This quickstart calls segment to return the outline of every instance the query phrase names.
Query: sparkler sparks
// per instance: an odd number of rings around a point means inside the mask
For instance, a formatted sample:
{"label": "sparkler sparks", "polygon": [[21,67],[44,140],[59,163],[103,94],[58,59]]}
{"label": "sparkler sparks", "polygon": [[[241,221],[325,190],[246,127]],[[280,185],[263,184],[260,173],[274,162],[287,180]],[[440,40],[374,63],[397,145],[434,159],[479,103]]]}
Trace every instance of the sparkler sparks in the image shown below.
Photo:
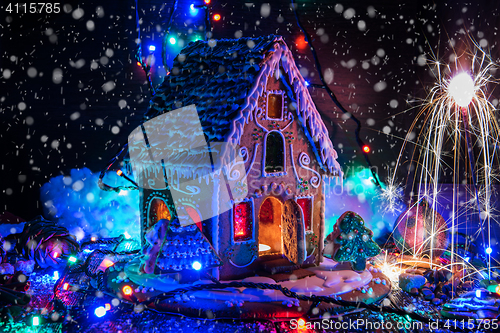
{"label": "sparkler sparks", "polygon": [[400,212],[401,210],[401,205],[403,198],[403,189],[398,185],[393,184],[390,182],[388,182],[388,185],[381,190],[381,195],[380,195],[385,202],[385,210],[391,213]]}
{"label": "sparkler sparks", "polygon": [[[474,210],[479,219],[474,227],[481,231],[484,248],[491,248],[492,194],[492,184],[498,180],[499,159],[496,149],[500,147],[499,138],[500,131],[495,115],[495,107],[488,101],[487,88],[494,80],[490,73],[495,66],[489,55],[473,42],[474,53],[466,53],[455,57],[455,62],[450,65],[444,65],[438,61],[431,62],[436,81],[415,120],[409,130],[396,165],[396,169],[383,194],[387,201],[389,211],[393,208],[398,199],[395,178],[402,159],[406,144],[409,144],[412,132],[421,126],[411,162],[415,165],[411,189],[417,203],[425,196],[432,210],[436,210],[441,188],[439,180],[447,171],[452,174],[452,199],[450,220],[451,242],[451,265],[457,260],[456,245],[458,219],[464,212],[464,208]],[[471,198],[460,197],[459,188],[460,184],[465,184]],[[441,232],[433,216],[431,235]],[[488,275],[491,275],[491,257],[488,253]],[[431,259],[434,246],[431,236]]]}

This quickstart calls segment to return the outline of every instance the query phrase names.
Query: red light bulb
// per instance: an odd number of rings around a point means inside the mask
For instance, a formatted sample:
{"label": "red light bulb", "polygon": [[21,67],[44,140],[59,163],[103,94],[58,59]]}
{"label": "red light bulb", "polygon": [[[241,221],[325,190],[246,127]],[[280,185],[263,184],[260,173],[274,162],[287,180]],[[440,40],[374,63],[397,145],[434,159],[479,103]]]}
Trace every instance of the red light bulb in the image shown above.
{"label": "red light bulb", "polygon": [[132,295],[133,291],[131,287],[127,285],[125,285],[122,289],[123,294],[128,296]]}

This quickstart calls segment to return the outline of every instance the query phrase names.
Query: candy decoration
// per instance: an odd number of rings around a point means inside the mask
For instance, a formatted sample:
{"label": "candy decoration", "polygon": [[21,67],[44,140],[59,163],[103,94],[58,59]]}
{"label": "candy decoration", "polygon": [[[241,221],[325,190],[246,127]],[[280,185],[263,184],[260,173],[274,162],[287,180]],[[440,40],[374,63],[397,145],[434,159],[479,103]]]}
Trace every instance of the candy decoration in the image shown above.
{"label": "candy decoration", "polygon": [[325,257],[330,258],[338,262],[350,262],[352,270],[359,272],[364,271],[366,267],[366,260],[379,254],[381,248],[372,240],[373,232],[364,226],[364,221],[358,214],[348,211],[341,215],[335,224],[333,232],[325,239],[325,247],[323,254]]}
{"label": "candy decoration", "polygon": [[22,233],[17,235],[18,241],[16,246],[18,253],[20,253],[26,258],[30,260],[35,260],[40,267],[45,268],[50,266],[56,268],[62,265],[63,261],[58,259],[61,255],[67,255],[79,252],[79,245],[74,238],[74,236],[70,235],[67,229],[58,225],[54,222],[46,220],[40,215],[36,219],[26,223]]}

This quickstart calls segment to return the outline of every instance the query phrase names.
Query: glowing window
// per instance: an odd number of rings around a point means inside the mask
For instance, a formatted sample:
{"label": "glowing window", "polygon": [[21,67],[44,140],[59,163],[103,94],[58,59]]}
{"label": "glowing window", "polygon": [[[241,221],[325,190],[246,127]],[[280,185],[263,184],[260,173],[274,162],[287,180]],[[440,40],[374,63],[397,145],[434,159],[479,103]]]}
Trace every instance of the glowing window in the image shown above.
{"label": "glowing window", "polygon": [[162,199],[158,198],[154,198],[150,203],[149,209],[148,222],[148,228],[156,224],[159,220],[164,219],[168,219],[170,221],[171,217],[170,213],[166,204]]}
{"label": "glowing window", "polygon": [[304,219],[305,230],[309,231],[312,230],[312,202],[311,198],[300,198],[296,200],[298,204],[301,208],[303,213]]}
{"label": "glowing window", "polygon": [[252,239],[253,223],[253,216],[252,205],[250,201],[248,201],[235,204],[233,210],[233,220],[234,242],[247,241]]}
{"label": "glowing window", "polygon": [[271,132],[267,135],[266,142],[266,149],[265,168],[265,172],[269,173],[280,172],[285,171],[284,164],[285,159],[284,154],[284,140],[282,136],[277,132]]}
{"label": "glowing window", "polygon": [[272,94],[268,94],[267,109],[267,114],[269,118],[277,119],[281,119],[283,115],[283,95],[281,94],[274,94],[270,93]]}

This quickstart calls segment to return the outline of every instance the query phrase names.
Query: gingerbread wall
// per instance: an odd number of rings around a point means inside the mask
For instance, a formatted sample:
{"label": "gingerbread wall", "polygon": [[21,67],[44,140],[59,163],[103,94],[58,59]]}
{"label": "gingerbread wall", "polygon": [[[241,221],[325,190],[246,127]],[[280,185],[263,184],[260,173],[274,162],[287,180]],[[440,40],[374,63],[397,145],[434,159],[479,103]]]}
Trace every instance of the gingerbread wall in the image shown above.
{"label": "gingerbread wall", "polygon": [[[267,91],[259,99],[258,106],[249,122],[246,126],[239,145],[248,149],[248,159],[245,165],[246,170],[251,169],[247,177],[247,181],[249,193],[247,200],[253,201],[255,235],[253,240],[244,242],[234,242],[232,235],[232,210],[219,216],[219,253],[224,263],[219,272],[219,278],[224,279],[239,278],[246,275],[253,275],[259,268],[260,261],[258,257],[259,213],[261,206],[265,199],[270,196],[275,197],[283,203],[287,200],[294,200],[298,197],[311,196],[313,201],[312,224],[312,231],[306,231],[307,255],[315,254],[307,262],[318,263],[320,259],[319,254],[323,248],[320,240],[324,238],[324,203],[323,186],[321,176],[308,169],[319,171],[320,167],[316,160],[316,156],[303,130],[296,111],[297,100],[283,76],[278,80],[274,77],[268,77]],[[285,139],[285,169],[282,173],[271,175],[265,174],[263,167],[266,131],[280,131]],[[291,113],[292,117],[288,117],[284,114],[283,120],[271,120],[266,117],[266,93],[279,91],[285,91],[285,113]]]}

